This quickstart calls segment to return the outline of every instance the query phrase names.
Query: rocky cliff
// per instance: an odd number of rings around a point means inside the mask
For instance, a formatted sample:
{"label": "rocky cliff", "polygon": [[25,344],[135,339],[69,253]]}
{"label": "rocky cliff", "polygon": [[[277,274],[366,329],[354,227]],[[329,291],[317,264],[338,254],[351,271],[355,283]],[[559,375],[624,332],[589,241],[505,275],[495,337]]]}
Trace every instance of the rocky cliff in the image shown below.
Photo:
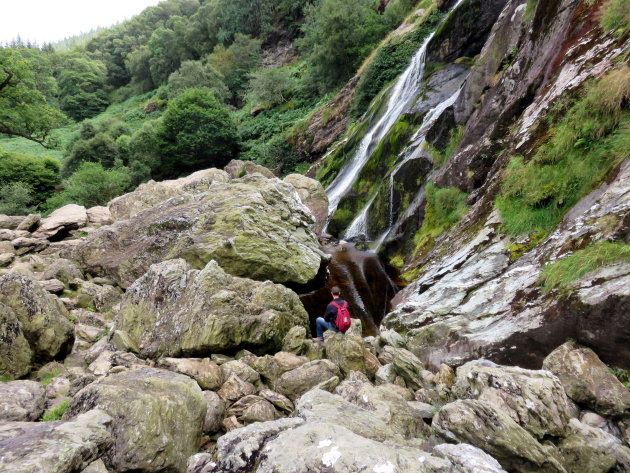
{"label": "rocky cliff", "polygon": [[[630,471],[630,348],[630,257],[629,244],[630,186],[628,33],[623,24],[612,29],[606,15],[613,2],[589,1],[464,0],[441,3],[441,10],[428,18],[421,9],[383,46],[387,52],[407,43],[418,49],[400,76],[376,95],[365,114],[348,127],[357,76],[331,105],[337,115],[330,122],[314,115],[308,133],[318,137],[318,154],[326,154],[312,171],[324,183],[296,174],[281,180],[263,167],[234,160],[224,170],[208,169],[178,180],[148,183],[100,208],[69,205],[47,216],[0,217],[0,472],[59,473],[340,473],[368,471],[378,473],[605,473]],[[384,270],[375,253],[362,254],[342,241],[335,245],[326,231],[377,251],[406,282],[382,321],[373,316],[395,291],[393,279],[387,278],[346,334],[326,332],[323,342],[311,340],[312,309],[328,283],[341,284],[359,307],[372,269]],[[358,268],[357,275],[326,253],[331,247]],[[341,142],[330,145],[347,128]]]}

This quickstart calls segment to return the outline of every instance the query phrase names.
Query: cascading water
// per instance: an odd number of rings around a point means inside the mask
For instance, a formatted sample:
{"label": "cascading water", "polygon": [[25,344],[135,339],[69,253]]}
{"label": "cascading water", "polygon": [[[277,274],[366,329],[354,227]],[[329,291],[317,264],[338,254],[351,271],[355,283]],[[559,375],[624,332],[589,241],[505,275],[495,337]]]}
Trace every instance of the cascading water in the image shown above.
{"label": "cascading water", "polygon": [[[431,127],[444,111],[455,103],[462,89],[458,89],[455,93],[427,113],[420,128],[411,139],[413,151],[421,150],[426,140],[426,136]],[[390,174],[389,211],[389,216],[387,228],[374,242],[372,249],[377,251],[389,235],[394,225],[394,186],[395,176],[405,164],[416,156],[416,153],[410,152],[408,147],[402,160],[394,169]],[[363,233],[356,233],[353,227],[354,223],[346,231],[344,238],[351,239],[365,233],[367,226],[363,229]],[[367,214],[374,199],[372,199],[365,210],[366,216],[364,217],[367,223]]]}
{"label": "cascading water", "polygon": [[[390,302],[399,289],[394,270],[385,264],[374,251],[359,251],[353,244],[345,242],[336,242],[331,240],[324,245],[324,249],[331,257],[325,286],[299,296],[308,311],[312,327],[316,318],[322,315],[330,299],[329,289],[335,285],[341,287],[343,297],[349,301],[352,315],[363,320],[364,335],[371,335],[376,333],[382,317],[390,310]],[[378,145],[388,134],[400,117],[412,107],[419,92],[424,77],[425,61],[427,49],[434,34],[430,34],[412,59],[409,65],[389,91],[389,97],[384,111],[361,140],[356,152],[327,189],[329,200],[329,218],[334,214],[342,198],[352,187],[362,169],[368,161]],[[346,236],[367,234],[369,211],[378,195],[374,194],[347,230]],[[449,106],[455,101],[456,95],[427,113],[424,122],[412,139],[421,146],[430,124]],[[395,225],[395,215],[393,207],[395,175],[406,161],[414,157],[413,149],[409,149],[409,156],[402,154],[402,161],[391,174],[389,179],[390,205],[388,227]],[[457,8],[464,0],[459,0],[453,8]]]}
{"label": "cascading water", "polygon": [[[362,139],[356,152],[344,168],[339,173],[326,190],[329,200],[329,217],[333,215],[337,208],[341,199],[353,185],[359,173],[370,157],[378,143],[385,137],[392,127],[413,102],[417,95],[424,76],[425,62],[427,49],[435,33],[430,34],[415,54],[406,70],[400,76],[392,88],[389,97],[386,108],[380,119],[372,126]],[[464,0],[458,0],[451,11],[457,8]]]}

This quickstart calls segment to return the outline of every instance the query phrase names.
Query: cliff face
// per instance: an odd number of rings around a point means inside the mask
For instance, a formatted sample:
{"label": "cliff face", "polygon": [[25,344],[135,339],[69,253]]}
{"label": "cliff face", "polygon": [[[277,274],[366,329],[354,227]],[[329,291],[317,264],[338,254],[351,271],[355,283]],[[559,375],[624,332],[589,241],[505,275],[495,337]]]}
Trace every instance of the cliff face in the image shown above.
{"label": "cliff face", "polygon": [[[534,3],[515,0],[504,2],[463,2],[443,21],[427,48],[425,76],[414,101],[374,151],[339,204],[328,229],[342,238],[373,240],[381,253],[400,267],[410,284],[395,298],[396,309],[384,319],[384,326],[406,334],[410,349],[433,368],[443,362],[458,363],[481,356],[502,362],[537,368],[550,351],[569,337],[596,349],[609,364],[627,367],[630,306],[628,287],[629,262],[620,256],[594,265],[591,271],[579,272],[587,258],[608,244],[623,253],[628,240],[628,146],[624,140],[601,144],[627,134],[628,78],[623,65],[630,43],[627,35],[604,31],[599,22],[604,2],[558,1]],[[598,112],[577,114],[593,85],[615,74],[626,77],[613,86],[623,90],[613,113],[623,117],[607,130]],[[576,276],[567,284],[550,287],[545,282],[552,271],[574,263]],[[514,221],[541,218],[552,213],[554,218],[529,230],[513,231]],[[448,212],[457,196],[459,216],[438,227],[435,214]],[[554,155],[567,128],[571,129],[569,152],[564,158]],[[592,159],[598,161],[587,180],[571,170]],[[575,125],[587,116],[604,131],[589,136],[589,123]],[[519,199],[529,202],[518,211],[530,213],[514,217],[508,213]],[[530,188],[517,187],[520,179]],[[359,139],[349,135],[347,144]],[[357,152],[347,148],[346,156]]]}

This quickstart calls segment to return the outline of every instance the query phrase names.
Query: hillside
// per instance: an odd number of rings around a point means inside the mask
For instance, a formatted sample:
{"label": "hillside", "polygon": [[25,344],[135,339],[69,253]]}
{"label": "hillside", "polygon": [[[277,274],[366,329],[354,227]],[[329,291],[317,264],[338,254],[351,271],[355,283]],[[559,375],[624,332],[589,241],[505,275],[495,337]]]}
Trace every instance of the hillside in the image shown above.
{"label": "hillside", "polygon": [[[629,0],[308,0],[296,2],[168,0],[129,21],[98,33],[80,48],[64,53],[19,47],[0,49],[0,196],[0,258],[0,473],[620,473],[630,471],[630,10]],[[344,334],[336,326],[346,306],[353,322]]]}

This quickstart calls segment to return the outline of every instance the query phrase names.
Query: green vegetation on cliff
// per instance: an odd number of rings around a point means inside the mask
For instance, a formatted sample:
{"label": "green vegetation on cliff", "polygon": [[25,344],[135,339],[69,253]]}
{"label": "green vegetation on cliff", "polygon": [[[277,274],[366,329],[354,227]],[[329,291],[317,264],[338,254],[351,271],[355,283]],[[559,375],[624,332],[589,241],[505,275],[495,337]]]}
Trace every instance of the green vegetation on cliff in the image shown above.
{"label": "green vegetation on cliff", "polygon": [[564,258],[558,260],[544,267],[540,280],[544,291],[548,292],[554,289],[568,289],[573,282],[590,272],[604,266],[622,262],[626,262],[630,261],[630,244],[621,242],[598,241]]}
{"label": "green vegetation on cliff", "polygon": [[516,235],[551,230],[562,218],[568,210],[603,180],[610,170],[630,154],[630,112],[627,107],[630,96],[630,67],[622,66],[599,80],[588,83],[582,96],[564,112],[555,112],[556,119],[550,126],[548,133],[549,139],[539,147],[531,158],[515,157],[507,168],[501,192],[496,201],[504,221],[503,230],[510,235]]}

